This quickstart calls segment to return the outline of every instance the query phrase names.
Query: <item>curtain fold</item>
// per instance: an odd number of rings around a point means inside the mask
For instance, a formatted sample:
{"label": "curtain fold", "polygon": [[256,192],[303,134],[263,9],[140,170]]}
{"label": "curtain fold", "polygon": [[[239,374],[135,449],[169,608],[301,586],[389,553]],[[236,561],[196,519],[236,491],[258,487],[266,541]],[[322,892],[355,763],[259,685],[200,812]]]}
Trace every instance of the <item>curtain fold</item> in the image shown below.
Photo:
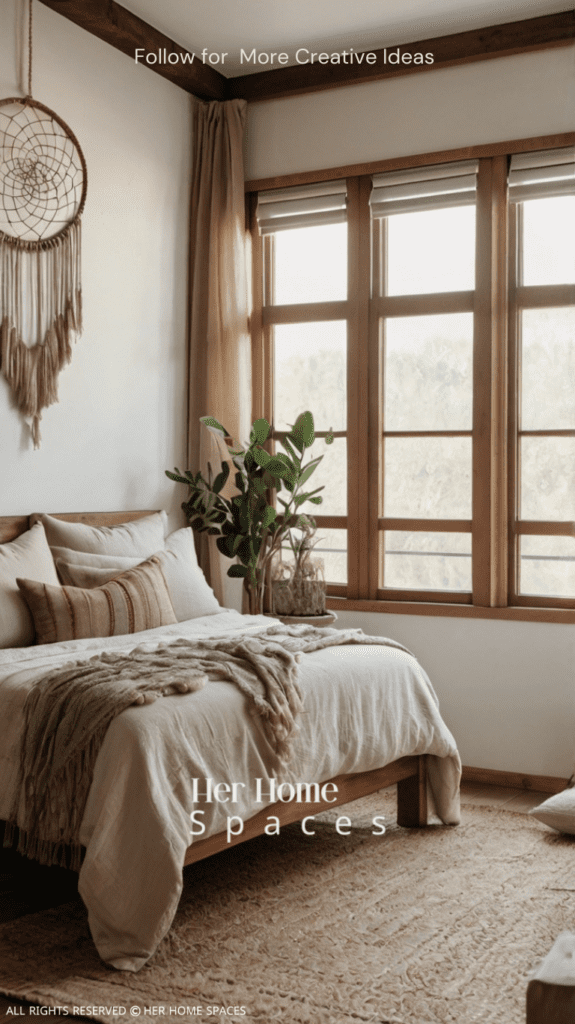
{"label": "curtain fold", "polygon": [[[206,476],[209,461],[215,473],[219,472],[221,457],[212,434],[199,424],[200,416],[211,415],[220,421],[239,445],[248,438],[251,418],[251,350],[249,328],[248,238],[245,225],[243,137],[247,103],[243,100],[201,102],[194,99],[193,116],[193,148],[190,238],[188,405],[188,466],[195,473],[199,467]],[[201,565],[220,603],[225,603],[223,581],[230,560],[220,557],[213,539],[201,534],[198,554]]]}

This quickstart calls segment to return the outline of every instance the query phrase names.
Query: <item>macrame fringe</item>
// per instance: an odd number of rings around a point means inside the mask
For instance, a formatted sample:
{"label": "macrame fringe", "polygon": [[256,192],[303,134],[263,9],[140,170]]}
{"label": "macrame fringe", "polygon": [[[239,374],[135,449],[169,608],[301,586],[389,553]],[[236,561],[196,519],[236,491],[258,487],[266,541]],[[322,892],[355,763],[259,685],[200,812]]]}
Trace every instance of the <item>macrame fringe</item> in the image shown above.
{"label": "macrame fringe", "polygon": [[[54,746],[54,737],[42,746],[46,755],[44,769],[40,776],[26,775],[24,743],[22,748],[20,769],[23,787],[16,799],[5,828],[4,845],[16,847],[17,852],[44,865],[55,865],[79,871],[82,862],[83,850],[77,839],[92,779],[94,764],[108,727],[108,721],[96,730],[85,747],[76,757],[54,767],[50,754]],[[133,690],[123,703],[137,697]],[[22,821],[23,825],[18,827],[17,821]]]}
{"label": "macrame fringe", "polygon": [[[82,331],[81,262],[81,223],[78,219],[56,238],[37,242],[19,242],[0,233],[0,268],[2,320],[0,330],[0,356],[3,373],[12,389],[18,409],[30,421],[34,448],[40,447],[40,423],[42,410],[58,401],[58,377],[61,370],[72,358],[72,339]],[[39,338],[36,344],[28,346],[23,339],[26,334]]]}
{"label": "macrame fringe", "polygon": [[11,822],[6,822],[5,827],[3,844],[4,848],[13,848],[20,854],[43,865],[62,867],[79,873],[81,866],[85,849],[77,843],[67,845],[60,841],[48,841],[26,832]]}

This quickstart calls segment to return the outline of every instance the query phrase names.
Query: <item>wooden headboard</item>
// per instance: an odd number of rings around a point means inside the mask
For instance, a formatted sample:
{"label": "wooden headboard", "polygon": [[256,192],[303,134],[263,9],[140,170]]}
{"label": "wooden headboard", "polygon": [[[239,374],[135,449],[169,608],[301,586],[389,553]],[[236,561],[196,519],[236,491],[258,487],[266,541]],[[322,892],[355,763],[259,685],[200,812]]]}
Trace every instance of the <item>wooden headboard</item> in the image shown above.
{"label": "wooden headboard", "polygon": [[[153,514],[157,510],[140,510],[136,511],[110,512],[64,513],[50,513],[57,518],[70,522],[84,523],[93,526],[111,526],[134,520]],[[0,543],[9,542],[24,533],[30,528],[30,516],[0,516]]]}

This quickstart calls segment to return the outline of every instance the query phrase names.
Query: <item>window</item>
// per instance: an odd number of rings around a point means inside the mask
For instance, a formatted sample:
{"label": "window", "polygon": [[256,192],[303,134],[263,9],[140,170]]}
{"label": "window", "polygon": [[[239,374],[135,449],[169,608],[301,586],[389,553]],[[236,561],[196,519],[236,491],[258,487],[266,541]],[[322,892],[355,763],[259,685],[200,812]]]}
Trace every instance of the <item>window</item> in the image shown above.
{"label": "window", "polygon": [[330,595],[346,600],[342,606],[414,611],[473,614],[482,609],[513,609],[508,617],[573,618],[575,599],[575,147],[440,162],[429,165],[383,169],[379,173],[261,193],[252,199],[254,247],[254,414],[269,418],[278,437],[305,407],[313,410],[320,439],[332,427],[336,438],[314,478],[325,485],[323,505],[310,510],[318,524]]}
{"label": "window", "polygon": [[511,412],[516,443],[512,452],[512,546],[510,562],[510,600],[515,604],[574,605],[575,589],[575,227],[574,150],[560,149],[512,157],[510,172],[510,333],[515,385],[511,398]]}

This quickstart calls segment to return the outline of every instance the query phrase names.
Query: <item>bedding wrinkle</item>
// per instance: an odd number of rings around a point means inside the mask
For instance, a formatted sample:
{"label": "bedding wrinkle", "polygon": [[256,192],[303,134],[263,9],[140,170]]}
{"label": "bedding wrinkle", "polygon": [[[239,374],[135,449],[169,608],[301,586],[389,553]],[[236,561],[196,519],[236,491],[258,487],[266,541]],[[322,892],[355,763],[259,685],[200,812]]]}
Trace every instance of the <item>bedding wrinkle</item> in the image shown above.
{"label": "bedding wrinkle", "polygon": [[[99,665],[90,659],[106,655],[112,667],[118,655],[127,666],[137,645],[145,665],[145,655],[163,657],[164,643],[179,651],[196,642],[215,673],[198,690],[140,707],[129,706],[111,719],[102,737],[77,836],[86,853],[80,870],[79,890],[88,910],[91,932],[101,958],[119,970],[137,971],[145,965],[170,927],[181,894],[185,851],[192,843],[226,831],[228,814],[246,821],[269,805],[269,782],[321,783],[341,774],[369,771],[411,754],[426,754],[432,798],[440,818],[447,823],[458,822],[460,761],[454,739],[440,716],[436,697],[423,669],[405,649],[354,632],[346,643],[345,631],[293,632],[263,617],[246,617],[227,611],[129,636],[79,640],[0,652],[0,807],[13,804],[26,697],[40,678],[45,680],[73,661],[82,667]],[[269,718],[246,712],[255,706],[251,696],[252,679],[241,690],[232,676],[250,668],[266,644],[281,646],[283,652],[257,685],[260,699],[282,678],[282,667],[293,665],[294,690],[281,698],[271,693]],[[238,802],[207,802],[204,789],[194,795],[193,779],[238,784]],[[270,724],[284,727],[290,716],[299,729],[291,732],[290,760],[281,765]],[[73,705],[80,717],[94,714],[87,693]],[[199,810],[204,832],[192,836],[191,814]],[[256,779],[262,780],[263,800],[256,801]],[[231,669],[219,657],[227,643]],[[187,885],[194,885],[193,868],[186,871]],[[304,711],[293,712],[299,701]]]}

